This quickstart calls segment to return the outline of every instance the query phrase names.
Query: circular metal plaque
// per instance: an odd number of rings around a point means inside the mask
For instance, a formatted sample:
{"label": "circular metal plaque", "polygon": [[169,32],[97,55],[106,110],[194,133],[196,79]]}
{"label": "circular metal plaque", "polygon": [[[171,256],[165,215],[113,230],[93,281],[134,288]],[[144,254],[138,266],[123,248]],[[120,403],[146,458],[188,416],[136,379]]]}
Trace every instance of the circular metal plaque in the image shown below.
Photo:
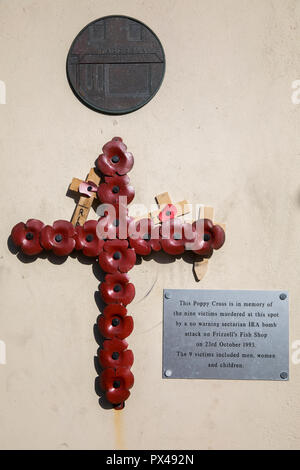
{"label": "circular metal plaque", "polygon": [[71,88],[79,100],[92,109],[102,113],[118,115],[128,113],[137,110],[151,100],[161,85],[165,70],[165,56],[161,43],[155,34],[145,25],[139,21],[125,16],[109,16],[97,20],[87,25],[78,35],[72,43],[67,59],[67,75]]}

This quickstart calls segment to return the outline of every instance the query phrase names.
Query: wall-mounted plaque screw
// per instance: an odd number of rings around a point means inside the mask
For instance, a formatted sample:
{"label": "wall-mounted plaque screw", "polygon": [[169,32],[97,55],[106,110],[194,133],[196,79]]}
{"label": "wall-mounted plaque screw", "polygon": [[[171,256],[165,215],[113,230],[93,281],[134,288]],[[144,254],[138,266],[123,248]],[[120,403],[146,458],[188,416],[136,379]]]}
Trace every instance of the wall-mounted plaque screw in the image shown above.
{"label": "wall-mounted plaque screw", "polygon": [[281,293],[279,297],[281,300],[285,300],[287,297],[287,295],[283,293],[282,294]]}
{"label": "wall-mounted plaque screw", "polygon": [[166,371],[165,369],[164,375],[167,377],[171,377],[172,375],[172,370],[168,369]]}
{"label": "wall-mounted plaque screw", "polygon": [[168,299],[170,299],[171,298],[171,294],[168,292],[165,293],[165,298]]}
{"label": "wall-mounted plaque screw", "polygon": [[283,379],[287,379],[288,378],[288,374],[286,372],[282,372],[280,375],[281,378]]}

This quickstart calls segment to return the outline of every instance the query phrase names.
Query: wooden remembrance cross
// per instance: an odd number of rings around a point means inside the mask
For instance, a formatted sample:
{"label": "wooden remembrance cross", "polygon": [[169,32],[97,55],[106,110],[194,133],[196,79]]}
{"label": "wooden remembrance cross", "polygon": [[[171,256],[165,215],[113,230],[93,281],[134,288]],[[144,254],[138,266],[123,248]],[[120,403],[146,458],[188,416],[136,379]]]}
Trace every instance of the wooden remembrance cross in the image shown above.
{"label": "wooden remembrance cross", "polygon": [[[85,181],[74,178],[69,189],[81,196],[70,222],[61,220],[55,221],[52,226],[43,224],[40,220],[30,219],[25,223],[21,222],[14,226],[11,233],[11,238],[15,245],[27,256],[37,256],[44,250],[51,251],[57,256],[67,256],[75,250],[81,251],[85,256],[96,258],[105,275],[104,279],[99,288],[105,307],[98,319],[98,329],[104,340],[98,355],[100,369],[99,384],[108,402],[116,409],[122,409],[133,385],[134,379],[131,369],[134,357],[125,340],[133,331],[133,317],[127,314],[127,305],[131,303],[135,295],[134,285],[129,282],[128,272],[136,264],[136,255],[147,256],[153,251],[163,251],[171,255],[178,256],[189,250],[195,253],[194,269],[195,279],[200,280],[205,275],[210,257],[215,249],[219,249],[225,241],[225,227],[213,223],[213,208],[201,206],[199,219],[191,224],[178,219],[190,211],[186,200],[173,204],[167,192],[156,196],[158,206],[157,210],[135,219],[128,216],[127,205],[134,199],[134,191],[127,174],[133,167],[134,159],[121,138],[115,137],[102,148],[103,153],[97,158],[96,169],[91,169]],[[102,213],[99,220],[86,221],[93,202],[97,199],[101,204]]]}

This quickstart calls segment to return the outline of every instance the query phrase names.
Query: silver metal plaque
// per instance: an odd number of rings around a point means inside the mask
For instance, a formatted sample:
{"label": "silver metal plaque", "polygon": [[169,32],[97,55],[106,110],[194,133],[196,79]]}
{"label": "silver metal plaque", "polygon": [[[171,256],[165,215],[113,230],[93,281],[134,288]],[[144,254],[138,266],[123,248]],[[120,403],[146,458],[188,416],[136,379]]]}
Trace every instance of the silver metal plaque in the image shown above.
{"label": "silver metal plaque", "polygon": [[192,290],[171,289],[164,291],[163,363],[163,378],[191,378],[212,379],[289,380],[289,318],[288,295],[287,291],[264,291]]}

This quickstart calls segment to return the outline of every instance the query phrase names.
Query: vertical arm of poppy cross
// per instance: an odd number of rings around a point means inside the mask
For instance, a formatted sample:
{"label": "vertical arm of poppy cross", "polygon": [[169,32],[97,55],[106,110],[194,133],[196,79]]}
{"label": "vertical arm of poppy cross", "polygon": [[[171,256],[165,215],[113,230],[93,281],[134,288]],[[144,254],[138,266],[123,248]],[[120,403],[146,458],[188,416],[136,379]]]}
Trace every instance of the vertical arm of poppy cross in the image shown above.
{"label": "vertical arm of poppy cross", "polygon": [[128,349],[128,344],[125,339],[130,335],[133,329],[133,317],[127,314],[127,305],[131,303],[135,295],[135,287],[129,282],[128,271],[133,268],[136,262],[136,254],[134,249],[129,246],[127,236],[129,221],[127,205],[133,200],[135,193],[127,174],[133,166],[134,160],[132,155],[119,137],[115,137],[103,147],[103,153],[97,158],[97,166],[104,178],[98,188],[97,192],[98,198],[108,209],[98,223],[97,228],[97,237],[105,239],[98,261],[105,274],[104,280],[100,285],[100,291],[102,299],[106,306],[98,321],[98,325],[100,332],[105,339],[102,349],[99,354],[99,362],[103,370],[100,375],[100,387],[105,391],[107,400],[117,409],[122,409],[130,394],[130,389],[133,385],[134,379],[131,369],[134,359],[133,352]]}

